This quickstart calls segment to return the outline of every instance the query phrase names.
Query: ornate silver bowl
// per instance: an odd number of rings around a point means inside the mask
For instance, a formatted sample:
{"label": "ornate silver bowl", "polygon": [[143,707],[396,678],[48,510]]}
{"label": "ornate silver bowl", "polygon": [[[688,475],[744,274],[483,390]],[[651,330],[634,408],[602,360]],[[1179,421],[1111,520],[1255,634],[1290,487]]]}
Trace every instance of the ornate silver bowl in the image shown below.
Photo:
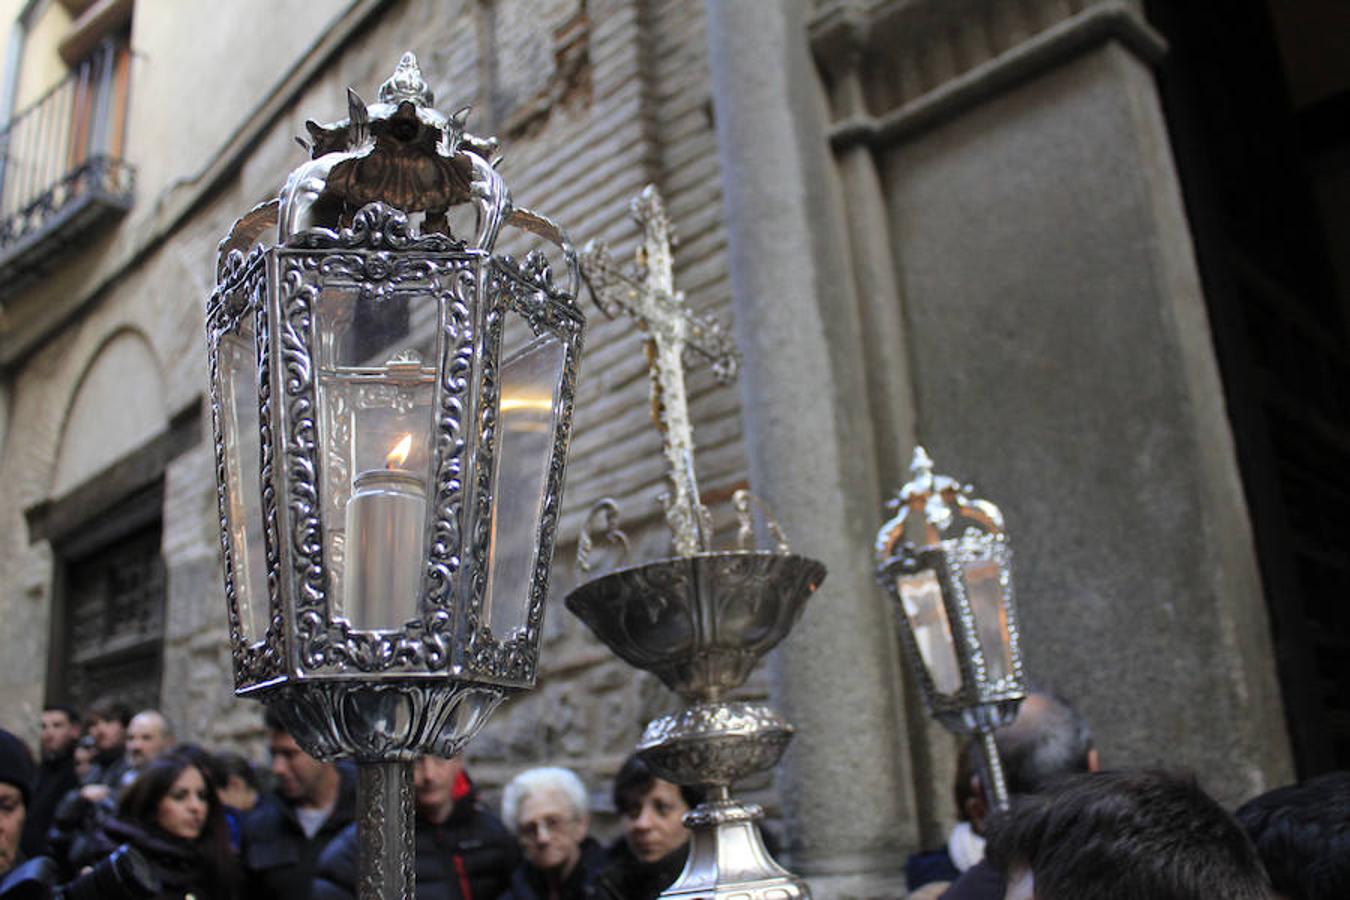
{"label": "ornate silver bowl", "polygon": [[762,656],[784,638],[799,618],[807,598],[825,578],[824,564],[797,554],[762,551],[730,551],[679,557],[618,570],[582,585],[565,598],[566,607],[585,622],[601,641],[629,664],[654,673],[671,689],[692,702],[717,700],[743,683]]}
{"label": "ornate silver bowl", "polygon": [[693,832],[691,851],[684,872],[662,896],[666,900],[797,900],[810,897],[808,887],[768,857],[755,824],[764,814],[758,806],[733,800],[729,786],[740,778],[776,765],[795,729],[766,704],[725,700],[727,694],[742,685],[759,660],[788,634],[826,574],[823,563],[793,553],[742,550],[697,553],[615,571],[580,586],[564,602],[617,656],[634,666],[654,673],[689,703],[682,711],[650,721],[636,750],[658,776],[673,783],[711,786],[711,798],[686,815],[685,823]]}

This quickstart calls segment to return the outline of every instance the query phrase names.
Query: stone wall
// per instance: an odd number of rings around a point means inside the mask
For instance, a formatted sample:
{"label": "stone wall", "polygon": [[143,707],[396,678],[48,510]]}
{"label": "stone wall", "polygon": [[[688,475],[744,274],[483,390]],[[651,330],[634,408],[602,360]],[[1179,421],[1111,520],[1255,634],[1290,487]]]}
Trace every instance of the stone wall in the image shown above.
{"label": "stone wall", "polygon": [[[698,310],[725,313],[729,301],[702,16],[685,3],[554,0],[546,3],[332,4],[324,8],[276,6],[246,27],[212,24],[210,43],[195,46],[172,19],[139,18],[132,39],[138,54],[129,155],[143,170],[136,210],[62,277],[16,309],[41,306],[45,293],[86,293],[83,312],[12,371],[11,439],[0,462],[6,486],[0,511],[11,526],[0,548],[0,605],[10,622],[39,638],[15,649],[25,660],[5,670],[0,719],[25,729],[42,701],[52,576],[49,548],[29,541],[22,514],[123,455],[125,448],[91,458],[73,481],[54,487],[50,461],[61,455],[63,424],[75,385],[107,336],[121,330],[141,336],[158,364],[165,414],[201,407],[206,382],[202,316],[217,241],[235,217],[275,192],[303,155],[293,142],[305,117],[327,122],[345,115],[347,85],[370,100],[403,50],[416,51],[442,110],[472,103],[471,130],[500,135],[506,160],[500,166],[517,202],[562,222],[577,242],[604,238],[620,259],[631,258],[637,233],[627,203],[649,182],[662,188],[679,237],[676,280]],[[607,321],[584,299],[592,323],[582,367],[566,502],[538,691],[504,707],[471,748],[474,770],[490,789],[526,764],[546,761],[575,766],[601,795],[647,719],[673,705],[661,684],[618,663],[560,604],[575,580],[571,563],[580,522],[591,503],[607,495],[620,500],[638,559],[669,552],[655,496],[665,488],[659,436],[649,420],[645,363],[631,321]],[[206,434],[199,444],[174,458],[165,470],[163,548],[169,588],[162,704],[183,737],[260,749],[258,708],[232,698],[218,559],[213,463]],[[696,370],[690,388],[706,494],[724,499],[745,480],[736,393]],[[234,68],[240,71],[211,117],[198,85]],[[301,55],[286,63],[271,41],[290,26],[313,35]],[[106,449],[92,433],[69,434],[65,447]],[[340,43],[326,36],[341,26],[349,30]],[[287,74],[308,68],[312,73],[299,83]],[[763,695],[762,679],[747,692]],[[166,221],[166,207],[184,210]]]}

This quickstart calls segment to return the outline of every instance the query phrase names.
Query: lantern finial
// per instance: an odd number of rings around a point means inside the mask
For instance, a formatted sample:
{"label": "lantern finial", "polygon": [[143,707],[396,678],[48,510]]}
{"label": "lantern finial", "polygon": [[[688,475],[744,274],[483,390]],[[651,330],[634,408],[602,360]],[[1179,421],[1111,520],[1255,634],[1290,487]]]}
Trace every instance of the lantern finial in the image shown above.
{"label": "lantern finial", "polygon": [[915,476],[917,480],[924,477],[931,477],[933,463],[931,458],[925,449],[922,445],[916,445],[911,462],[910,469]]}
{"label": "lantern finial", "polygon": [[434,94],[423,78],[415,56],[412,52],[404,52],[392,76],[382,84],[378,92],[379,100],[384,103],[396,104],[406,100],[412,102],[417,106],[430,107],[434,105]]}
{"label": "lantern finial", "polygon": [[935,478],[933,472],[933,461],[922,445],[915,445],[910,467],[913,478],[903,486],[892,505],[898,507],[908,504],[917,497],[924,498],[935,493]]}

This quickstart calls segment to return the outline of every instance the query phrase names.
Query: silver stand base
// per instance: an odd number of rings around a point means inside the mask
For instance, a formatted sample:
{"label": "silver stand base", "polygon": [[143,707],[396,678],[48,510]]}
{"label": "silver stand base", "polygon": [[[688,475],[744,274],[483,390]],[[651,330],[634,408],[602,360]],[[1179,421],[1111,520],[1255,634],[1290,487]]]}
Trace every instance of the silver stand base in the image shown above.
{"label": "silver stand base", "polygon": [[685,816],[685,824],[692,832],[689,856],[682,874],[659,896],[665,900],[808,900],[811,895],[806,884],[777,864],[766,850],[756,823],[764,814],[757,804],[745,804],[728,798],[704,802]]}
{"label": "silver stand base", "polygon": [[357,825],[358,833],[358,900],[415,900],[414,850],[415,840],[412,763],[406,762],[358,763]]}

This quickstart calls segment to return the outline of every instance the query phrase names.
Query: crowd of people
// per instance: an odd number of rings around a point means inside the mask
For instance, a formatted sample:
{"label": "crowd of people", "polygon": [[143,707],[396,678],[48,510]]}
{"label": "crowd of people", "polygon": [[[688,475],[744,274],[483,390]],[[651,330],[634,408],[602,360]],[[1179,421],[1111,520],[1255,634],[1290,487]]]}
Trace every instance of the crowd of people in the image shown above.
{"label": "crowd of people", "polygon": [[959,820],[944,846],[910,856],[905,872],[911,900],[1282,900],[1347,900],[1350,896],[1350,772],[1336,772],[1260,795],[1230,813],[1200,787],[1194,777],[1158,770],[1104,770],[1087,722],[1067,701],[1049,692],[1037,691],[1025,698],[1014,722],[995,733],[1011,803],[1006,811],[990,809],[974,744],[967,745],[958,763],[954,794]]}
{"label": "crowd of people", "polygon": [[[270,766],[256,768],[243,757],[177,741],[168,718],[153,709],[134,714],[116,702],[100,701],[83,712],[55,704],[41,712],[39,760],[16,735],[0,729],[0,898],[38,896],[188,900],[349,900],[357,894],[356,775],[350,765],[321,762],[307,754],[271,712],[264,717]],[[613,795],[623,835],[607,848],[590,836],[590,793],[575,772],[559,767],[528,768],[504,786],[500,817],[483,803],[460,758],[425,757],[415,762],[413,783],[416,818],[415,873],[419,900],[640,900],[657,897],[682,869],[690,838],[682,817],[703,798],[697,789],[675,786],[654,776],[636,756],[626,761],[614,781]]]}
{"label": "crowd of people", "polygon": [[[345,900],[356,897],[358,842],[353,768],[310,758],[273,715],[265,719],[270,766],[259,770],[243,757],[176,741],[170,720],[154,709],[137,713],[105,700],[84,711],[53,704],[41,714],[39,759],[14,734],[0,729],[0,896],[178,900]],[[912,898],[1047,900],[1201,900],[1343,900],[1350,897],[1350,773],[1337,773],[1264,794],[1229,814],[1191,779],[1156,771],[1103,771],[1088,726],[1069,704],[1049,693],[1033,693],[997,739],[1012,803],[1007,811],[990,808],[973,745],[962,754],[954,790],[960,821],[944,846],[910,857],[905,870]],[[635,755],[620,767],[611,790],[623,835],[606,848],[590,835],[590,793],[575,772],[559,767],[528,768],[505,785],[499,816],[483,803],[460,758],[423,757],[414,766],[415,870],[418,900],[654,900],[682,871],[690,844],[683,816],[704,798],[698,789],[662,781]]]}

